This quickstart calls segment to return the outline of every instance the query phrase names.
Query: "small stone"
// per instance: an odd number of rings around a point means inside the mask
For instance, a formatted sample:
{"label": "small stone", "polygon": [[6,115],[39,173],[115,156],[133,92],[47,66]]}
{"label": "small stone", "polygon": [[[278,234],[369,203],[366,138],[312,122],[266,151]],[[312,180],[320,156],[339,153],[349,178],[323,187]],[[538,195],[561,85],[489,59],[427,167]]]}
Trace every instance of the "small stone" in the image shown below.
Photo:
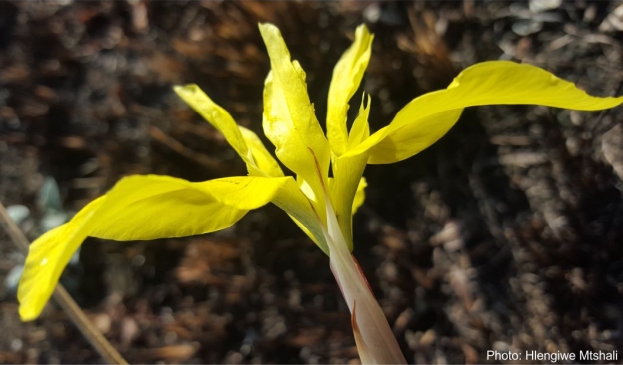
{"label": "small stone", "polygon": [[513,32],[520,36],[525,36],[539,32],[543,27],[543,23],[532,20],[522,20],[513,24],[511,28],[512,28]]}
{"label": "small stone", "polygon": [[23,272],[23,265],[16,265],[9,271],[5,278],[5,283],[6,287],[9,292],[16,292],[18,284]]}
{"label": "small stone", "polygon": [[41,226],[44,231],[48,231],[59,226],[63,224],[68,220],[68,216],[66,213],[57,211],[48,211],[41,220]]}
{"label": "small stone", "polygon": [[38,194],[37,201],[40,209],[45,210],[51,209],[59,211],[62,211],[62,206],[59,188],[54,178],[48,176],[45,179],[43,184],[40,189]]}
{"label": "small stone", "polygon": [[529,3],[529,8],[531,11],[535,13],[539,13],[544,11],[551,10],[559,8],[562,4],[562,0],[530,0]]}
{"label": "small stone", "polygon": [[20,205],[11,205],[6,208],[7,212],[9,216],[15,223],[19,225],[22,222],[30,215],[30,211],[26,206]]}

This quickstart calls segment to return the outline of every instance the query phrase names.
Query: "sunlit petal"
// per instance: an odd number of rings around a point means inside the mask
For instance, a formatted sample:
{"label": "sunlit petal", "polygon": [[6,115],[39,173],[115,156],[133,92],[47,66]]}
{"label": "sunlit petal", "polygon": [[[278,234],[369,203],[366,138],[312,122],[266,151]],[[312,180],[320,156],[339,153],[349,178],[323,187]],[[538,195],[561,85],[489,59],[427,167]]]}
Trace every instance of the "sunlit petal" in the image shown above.
{"label": "sunlit petal", "polygon": [[264,130],[266,135],[276,147],[276,155],[287,167],[308,182],[317,195],[322,195],[322,179],[325,179],[328,173],[330,154],[328,143],[314,113],[314,108],[310,102],[305,81],[305,73],[296,61],[292,62],[288,50],[279,30],[271,24],[260,24],[259,28],[267,48],[270,58],[272,71],[266,79],[264,93]]}
{"label": "sunlit petal", "polygon": [[264,175],[276,177],[283,176],[283,172],[276,161],[266,149],[255,133],[243,127],[239,126],[228,112],[218,105],[201,90],[197,85],[190,84],[183,86],[178,86],[174,87],[174,91],[190,106],[201,115],[218,130],[221,132],[227,141],[241,157],[247,165],[248,170],[251,175],[260,176]]}
{"label": "sunlit petal", "polygon": [[[369,152],[371,152],[368,163],[373,164],[383,164],[392,163],[406,159],[416,154],[429,147],[443,136],[458,120],[464,109],[456,109],[427,116],[422,118],[418,118],[414,125],[408,124],[401,127],[393,128],[391,126],[385,127],[389,132],[379,143],[373,146]],[[382,129],[376,133],[383,134]]]}
{"label": "sunlit petal", "polygon": [[[349,249],[351,252],[353,248],[352,227],[352,215],[354,214],[353,207],[357,208],[362,204],[365,197],[363,192],[362,177],[367,161],[368,154],[364,153],[353,157],[339,157],[333,161],[333,172],[334,176],[329,187],[331,197],[339,225]],[[357,192],[361,185],[361,189],[358,195]]]}
{"label": "sunlit petal", "polygon": [[561,79],[546,71],[534,66],[506,61],[492,61],[477,64],[466,69],[457,77],[447,89],[423,95],[413,100],[399,112],[388,126],[376,132],[363,142],[346,153],[353,156],[367,150],[371,151],[369,163],[392,163],[409,157],[429,146],[445,134],[458,118],[464,107],[501,104],[506,105],[523,105],[530,104],[586,111],[593,111],[611,108],[623,103],[623,97],[594,97],[575,87],[573,83]]}
{"label": "sunlit petal", "polygon": [[349,134],[348,139],[347,146],[347,150],[354,148],[370,136],[370,130],[368,120],[370,109],[371,103],[371,99],[370,95],[367,95],[367,105],[363,105],[366,98],[366,94],[364,93],[358,115],[355,120]]}
{"label": "sunlit petal", "polygon": [[218,105],[195,84],[191,84],[183,86],[175,86],[174,90],[177,94],[182,99],[209,122],[213,126],[222,133],[225,138],[238,154],[244,157],[248,155],[248,148],[244,140],[236,122],[229,113]]}
{"label": "sunlit petal", "polygon": [[[337,218],[349,250],[353,250],[352,223],[352,216],[362,203],[365,198],[365,194],[363,190],[366,184],[362,177],[368,158],[368,153],[365,152],[361,154],[353,156],[334,156],[332,165],[333,177],[330,182],[329,187],[330,194]],[[368,96],[368,105],[365,109],[363,99],[359,113],[354,123],[348,140],[347,149],[358,144],[363,140],[369,136],[368,116],[370,109],[370,101]]]}
{"label": "sunlit petal", "polygon": [[358,185],[352,206],[352,215],[354,215],[363,204],[365,201],[365,189],[368,185],[366,179],[362,177]]}
{"label": "sunlit petal", "polygon": [[370,33],[365,25],[360,25],[356,30],[354,43],[346,50],[334,68],[328,95],[327,114],[327,135],[332,151],[338,156],[345,152],[348,140],[347,127],[347,114],[349,101],[359,87],[370,58],[371,52],[371,45],[374,37]]}
{"label": "sunlit petal", "polygon": [[19,310],[20,316],[23,321],[29,321],[37,318],[52,294],[63,270],[84,239],[88,236],[90,219],[105,199],[101,198],[92,202],[75,215],[71,221],[45,233],[30,245],[23,272],[18,288],[18,299],[20,303]]}
{"label": "sunlit petal", "polygon": [[266,172],[270,176],[277,177],[284,176],[284,173],[278,163],[266,148],[258,136],[252,131],[244,127],[238,126],[246,143],[251,152],[254,162],[260,170]]}
{"label": "sunlit petal", "polygon": [[18,298],[20,302],[20,314],[23,320],[32,320],[38,316],[49,298],[63,270],[74,253],[87,236],[118,240],[142,240],[169,237],[187,236],[219,230],[232,225],[245,215],[248,210],[260,207],[271,201],[289,180],[294,184],[293,178],[234,177],[193,184],[185,180],[164,176],[127,176],[120,181],[104,196],[92,202],[83,209],[68,223],[48,232],[32,243],[18,290]]}

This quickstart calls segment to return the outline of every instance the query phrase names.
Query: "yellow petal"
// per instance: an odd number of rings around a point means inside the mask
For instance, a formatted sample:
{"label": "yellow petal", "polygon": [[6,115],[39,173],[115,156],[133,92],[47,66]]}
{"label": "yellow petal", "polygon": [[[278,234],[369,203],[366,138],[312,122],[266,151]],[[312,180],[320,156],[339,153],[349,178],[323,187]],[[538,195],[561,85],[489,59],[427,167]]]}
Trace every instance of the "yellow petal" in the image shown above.
{"label": "yellow petal", "polygon": [[273,199],[272,202],[281,209],[285,211],[298,226],[328,255],[329,252],[327,246],[320,224],[324,222],[325,212],[315,208],[316,205],[311,202],[302,191],[297,182],[290,178]]}
{"label": "yellow petal", "polygon": [[286,45],[279,31],[275,26],[261,23],[259,27],[270,57],[272,71],[266,79],[264,93],[264,130],[267,137],[276,147],[276,155],[283,164],[307,181],[318,196],[322,196],[322,185],[328,174],[330,155],[328,143],[314,113],[313,107],[309,100],[305,80],[305,73],[297,62],[292,62]]}
{"label": "yellow petal", "polygon": [[288,181],[293,181],[292,177],[283,177],[277,178],[246,176],[234,177],[221,178],[199,183],[191,183],[195,188],[212,195],[222,204],[244,210],[250,210],[259,208],[269,203],[275,197]]}
{"label": "yellow petal", "polygon": [[347,130],[347,114],[349,101],[359,87],[370,58],[371,52],[371,45],[374,37],[369,32],[365,25],[361,25],[356,29],[355,36],[355,40],[351,46],[347,49],[338,62],[334,69],[328,95],[327,114],[327,135],[332,151],[338,156],[344,153],[348,139]]}
{"label": "yellow petal", "polygon": [[198,183],[191,183],[185,180],[164,176],[129,176],[121,180],[104,196],[87,205],[68,223],[44,234],[31,245],[19,287],[20,314],[23,320],[32,320],[38,316],[49,298],[63,270],[76,250],[87,236],[118,240],[137,240],[185,236],[216,231],[232,225],[245,215],[248,210],[257,208],[270,202],[288,180],[294,182],[292,178],[234,177]]}
{"label": "yellow petal", "polygon": [[185,180],[166,176],[149,175],[125,177],[106,196],[106,202],[100,209],[99,222],[93,225],[90,235],[95,237],[118,240],[136,240],[186,236],[216,231],[232,225],[249,210],[258,208],[270,202],[289,178],[243,177],[231,177],[196,183],[192,183]]}
{"label": "yellow petal", "polygon": [[[350,210],[351,219],[344,219],[348,216],[349,210],[344,207],[344,203],[342,202],[336,206],[335,211],[336,212],[338,221],[347,245],[350,251],[353,251],[352,225],[352,218],[365,201],[365,189],[367,186],[367,180],[362,176],[357,186]],[[336,185],[334,178],[329,178],[329,187],[332,197],[334,197],[339,194],[340,189],[348,194],[348,189],[350,186],[345,187]],[[348,200],[344,198],[344,202],[348,202]],[[333,199],[337,199],[337,197]]]}
{"label": "yellow petal", "polygon": [[365,189],[368,185],[366,180],[363,176],[359,182],[353,202],[352,207],[352,215],[354,215],[363,204],[365,201]]}
{"label": "yellow petal", "polygon": [[238,154],[244,158],[248,155],[248,148],[244,140],[236,122],[229,113],[218,105],[195,84],[191,84],[183,86],[175,86],[174,90],[183,100],[203,117],[218,130],[222,133],[230,145],[235,149]]}
{"label": "yellow petal", "polygon": [[[368,153],[363,154],[351,157],[339,157],[335,159],[332,167],[334,176],[330,185],[330,194],[337,219],[345,241],[350,251],[353,249],[352,226],[352,216],[354,212],[353,208],[358,209],[365,197],[363,190],[365,185],[365,181],[362,177],[367,161]],[[356,193],[360,190],[359,194]]]}
{"label": "yellow petal", "polygon": [[260,170],[265,172],[269,175],[267,176],[278,177],[284,176],[284,173],[276,160],[270,153],[256,134],[252,131],[242,126],[238,126],[246,143],[251,152],[254,162]]}
{"label": "yellow petal", "polygon": [[348,137],[347,150],[354,148],[370,136],[370,130],[368,120],[370,109],[371,102],[371,98],[368,93],[367,107],[364,103],[366,94],[364,93],[359,111],[359,113],[354,122]]}
{"label": "yellow petal", "polygon": [[[348,247],[351,252],[353,248],[352,225],[352,216],[361,205],[365,198],[364,189],[366,185],[365,180],[362,176],[368,159],[368,152],[353,156],[334,156],[332,168],[334,178],[330,180],[329,189],[333,206],[337,215],[337,219]],[[364,108],[364,98],[362,101],[359,114],[354,123],[348,141],[347,148],[358,145],[362,141],[369,136],[368,118],[370,107],[370,99],[368,95],[368,107]]]}
{"label": "yellow petal", "polygon": [[218,105],[205,94],[197,85],[191,84],[183,86],[175,86],[174,91],[190,106],[201,115],[218,130],[220,131],[228,142],[246,163],[249,174],[256,176],[269,176],[276,177],[283,176],[283,172],[276,161],[266,149],[255,133],[245,128],[238,125],[230,114]]}
{"label": "yellow petal", "polygon": [[[461,114],[464,109],[458,109],[431,115],[418,119],[411,124],[405,125],[401,127],[394,128],[387,126],[388,133],[380,142],[372,147],[368,163],[373,164],[385,164],[392,163],[406,159],[416,154],[429,147],[443,136],[458,120]],[[376,133],[383,133],[383,128]]]}
{"label": "yellow petal", "polygon": [[[250,175],[280,177],[284,176],[283,172],[277,161],[271,155],[256,134],[247,128],[237,125],[231,116],[223,109],[216,104],[195,85],[189,85],[182,87],[176,87],[175,92],[217,129],[222,132],[226,139],[247,164]],[[310,203],[299,189],[296,182],[290,178],[288,182],[274,199],[273,203],[285,211],[302,230],[327,254],[326,243],[319,227],[320,222],[310,206]],[[324,211],[320,211],[319,215],[324,217]],[[309,149],[303,152],[309,155]]]}
{"label": "yellow petal", "polygon": [[37,318],[52,294],[62,272],[74,253],[88,234],[89,230],[88,223],[93,214],[105,199],[99,198],[89,204],[74,216],[70,222],[55,228],[45,233],[32,243],[29,248],[29,253],[26,259],[22,276],[20,280],[17,295],[20,303],[19,310],[20,317],[24,321],[29,321]]}
{"label": "yellow petal", "polygon": [[[321,239],[309,229],[301,222],[291,215],[288,215],[292,220],[310,239],[327,255],[329,255],[329,252],[327,247],[324,238]],[[320,229],[320,227],[318,224],[317,228]]]}
{"label": "yellow petal", "polygon": [[347,154],[354,155],[367,150],[371,150],[369,163],[392,163],[412,156],[433,143],[444,134],[454,124],[463,108],[472,106],[489,105],[523,105],[530,104],[586,111],[593,111],[611,108],[623,103],[623,97],[593,97],[576,88],[573,83],[563,80],[544,70],[534,66],[506,61],[492,61],[474,65],[463,71],[447,89],[426,94],[413,100],[399,112],[388,126],[375,133],[359,145],[348,151]]}

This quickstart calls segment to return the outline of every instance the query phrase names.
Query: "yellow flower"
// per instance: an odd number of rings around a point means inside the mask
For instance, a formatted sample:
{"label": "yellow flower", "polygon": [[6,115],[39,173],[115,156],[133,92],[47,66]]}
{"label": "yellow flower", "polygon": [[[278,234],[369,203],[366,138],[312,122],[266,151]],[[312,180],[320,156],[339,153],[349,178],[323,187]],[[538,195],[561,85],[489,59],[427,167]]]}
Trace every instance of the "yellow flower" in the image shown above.
{"label": "yellow flower", "polygon": [[366,164],[393,163],[415,155],[435,142],[451,128],[465,107],[496,104],[530,104],[589,111],[606,109],[622,104],[623,98],[599,98],[590,96],[573,85],[537,67],[502,61],[486,62],[472,66],[461,73],[448,88],[418,97],[405,106],[386,127],[370,135],[368,121],[370,98],[363,102],[349,131],[347,127],[348,103],[358,88],[370,58],[373,37],[364,25],[357,28],[354,42],[335,67],[329,91],[325,136],[308,96],[304,71],[298,62],[292,60],[279,30],[271,24],[261,24],[259,28],[270,56],[271,70],[265,82],[263,128],[266,136],[275,147],[276,157],[297,177],[286,176],[278,163],[252,131],[236,124],[230,114],[216,104],[195,85],[175,87],[176,93],[222,133],[247,166],[248,176],[226,178],[197,183],[166,176],[131,176],[122,179],[106,194],[86,206],[68,223],[48,232],[36,240],[31,246],[19,288],[20,313],[22,320],[33,320],[39,315],[72,255],[87,236],[118,240],[142,240],[193,235],[215,231],[233,225],[249,211],[271,202],[285,211],[330,258],[330,265],[351,311],[357,344],[363,362],[405,362],[383,314],[352,257],[352,215],[363,202],[366,183],[362,176]]}

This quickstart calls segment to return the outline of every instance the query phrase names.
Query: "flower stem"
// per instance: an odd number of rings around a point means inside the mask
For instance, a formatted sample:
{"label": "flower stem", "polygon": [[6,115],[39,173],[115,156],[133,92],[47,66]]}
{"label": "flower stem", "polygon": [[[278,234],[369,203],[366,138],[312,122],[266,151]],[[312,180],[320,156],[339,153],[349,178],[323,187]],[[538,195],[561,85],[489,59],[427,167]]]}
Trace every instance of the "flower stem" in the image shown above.
{"label": "flower stem", "polygon": [[366,279],[348,248],[344,239],[329,199],[327,197],[327,228],[323,230],[330,253],[330,266],[351,313],[351,319],[358,350],[362,363],[389,364],[407,364],[383,311],[374,297]]}
{"label": "flower stem", "polygon": [[326,210],[326,226],[321,222],[320,226],[328,246],[330,261],[330,267],[351,313],[351,321],[361,362],[365,364],[406,364],[406,360],[400,349],[392,330],[387,321],[385,315],[374,297],[368,282],[349,250],[332,205],[330,195],[327,190],[319,164],[314,152],[310,149],[315,161],[316,169],[323,191]]}

